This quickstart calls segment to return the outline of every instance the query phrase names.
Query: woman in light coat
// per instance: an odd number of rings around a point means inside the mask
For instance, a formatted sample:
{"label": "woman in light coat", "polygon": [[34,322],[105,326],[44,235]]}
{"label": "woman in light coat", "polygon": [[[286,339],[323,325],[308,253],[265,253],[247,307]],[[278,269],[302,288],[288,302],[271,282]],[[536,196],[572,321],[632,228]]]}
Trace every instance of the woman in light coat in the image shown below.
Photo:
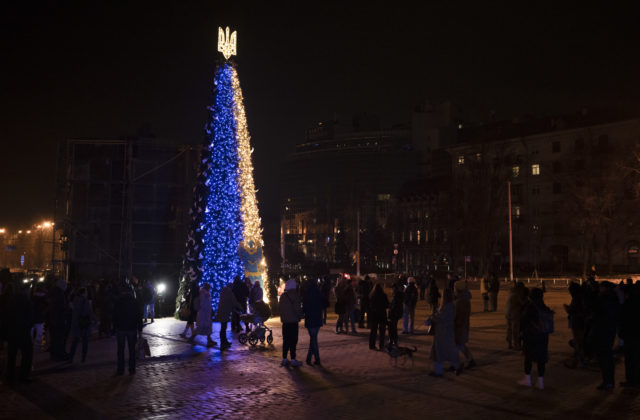
{"label": "woman in light coat", "polygon": [[455,316],[455,307],[453,301],[453,294],[450,288],[444,290],[442,303],[439,309],[433,314],[431,318],[435,332],[432,346],[430,356],[434,363],[434,369],[429,375],[439,377],[443,376],[443,363],[448,361],[459,376],[462,370],[459,361],[458,349],[455,342],[455,328],[454,324]]}
{"label": "woman in light coat", "polygon": [[197,327],[194,334],[187,340],[193,343],[197,335],[205,335],[207,338],[207,346],[211,347],[217,344],[211,337],[212,331],[212,318],[211,299],[210,290],[211,286],[209,283],[205,283],[199,291],[199,309],[197,313],[196,322]]}

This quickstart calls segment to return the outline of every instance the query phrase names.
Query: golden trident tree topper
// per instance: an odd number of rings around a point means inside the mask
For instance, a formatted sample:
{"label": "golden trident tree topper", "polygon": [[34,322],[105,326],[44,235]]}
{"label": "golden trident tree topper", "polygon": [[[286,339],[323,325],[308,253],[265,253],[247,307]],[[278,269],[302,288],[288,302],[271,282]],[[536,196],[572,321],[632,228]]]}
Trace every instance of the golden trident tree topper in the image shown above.
{"label": "golden trident tree topper", "polygon": [[222,53],[224,57],[228,60],[232,55],[237,55],[237,50],[236,45],[237,41],[237,30],[230,34],[230,28],[226,26],[226,32],[219,26],[218,37],[218,51]]}

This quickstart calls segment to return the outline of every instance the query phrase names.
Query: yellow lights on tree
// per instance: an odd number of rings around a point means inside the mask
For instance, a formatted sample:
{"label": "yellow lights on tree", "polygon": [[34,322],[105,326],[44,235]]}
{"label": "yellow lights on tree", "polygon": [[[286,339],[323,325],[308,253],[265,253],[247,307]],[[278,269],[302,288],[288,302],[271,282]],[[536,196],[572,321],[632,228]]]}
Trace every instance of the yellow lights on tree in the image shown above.
{"label": "yellow lights on tree", "polygon": [[224,30],[219,26],[218,37],[218,51],[222,53],[224,57],[228,60],[232,55],[237,55],[237,30],[230,34],[230,28],[226,26],[226,30]]}
{"label": "yellow lights on tree", "polygon": [[253,168],[251,156],[250,137],[243,102],[243,97],[237,73],[234,68],[232,76],[232,82],[234,94],[234,112],[236,123],[236,133],[238,141],[239,171],[239,183],[241,190],[241,212],[244,225],[244,233],[243,238],[245,244],[253,243],[263,245],[262,236],[261,220],[259,216],[255,187],[253,176]]}

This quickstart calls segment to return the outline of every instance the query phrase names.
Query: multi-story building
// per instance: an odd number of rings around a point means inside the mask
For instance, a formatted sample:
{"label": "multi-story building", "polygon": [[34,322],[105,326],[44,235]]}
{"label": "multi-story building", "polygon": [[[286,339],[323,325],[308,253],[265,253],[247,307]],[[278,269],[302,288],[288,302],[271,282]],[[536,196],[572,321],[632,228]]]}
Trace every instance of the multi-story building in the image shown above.
{"label": "multi-story building", "polygon": [[590,113],[585,110],[581,114],[552,118],[519,120],[472,126],[460,130],[456,144],[445,149],[450,153],[453,171],[451,201],[458,211],[453,211],[452,231],[457,232],[458,242],[452,245],[452,252],[458,263],[463,256],[469,255],[484,268],[495,269],[508,261],[508,181],[510,182],[514,264],[517,271],[528,274],[538,271],[580,273],[595,264],[600,272],[638,270],[638,247],[640,235],[636,196],[633,188],[637,181],[633,172],[627,168],[634,164],[629,158],[640,140],[640,118],[624,119],[610,115]]}

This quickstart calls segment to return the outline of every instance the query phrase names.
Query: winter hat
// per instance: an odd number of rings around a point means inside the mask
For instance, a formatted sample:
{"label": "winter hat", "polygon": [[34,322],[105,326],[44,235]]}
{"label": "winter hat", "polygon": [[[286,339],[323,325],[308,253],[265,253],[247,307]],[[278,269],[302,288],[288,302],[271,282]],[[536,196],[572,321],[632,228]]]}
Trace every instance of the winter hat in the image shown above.
{"label": "winter hat", "polygon": [[285,292],[287,290],[294,290],[297,288],[297,284],[295,279],[293,277],[286,282],[285,288]]}

